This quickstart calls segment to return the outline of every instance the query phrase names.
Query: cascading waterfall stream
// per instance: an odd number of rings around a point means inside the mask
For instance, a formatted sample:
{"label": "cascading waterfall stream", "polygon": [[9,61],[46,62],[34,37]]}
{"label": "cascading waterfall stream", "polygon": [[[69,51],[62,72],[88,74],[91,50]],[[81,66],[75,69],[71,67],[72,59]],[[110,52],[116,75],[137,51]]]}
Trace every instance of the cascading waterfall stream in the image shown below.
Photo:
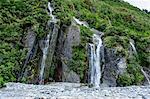
{"label": "cascading waterfall stream", "polygon": [[[43,42],[44,47],[42,47],[42,54],[43,52],[42,61],[40,67],[40,71],[39,80],[39,84],[43,84],[44,82],[44,78],[43,78],[45,66],[45,62],[47,58],[48,51],[50,43],[50,32],[49,32],[46,38]],[[52,14],[53,10],[53,7],[52,9],[51,4],[49,1],[48,4],[49,15],[52,19],[49,21],[55,23],[58,21],[54,18],[56,17]]]}
{"label": "cascading waterfall stream", "polygon": [[101,35],[102,35],[100,32],[94,29],[89,27],[89,26],[86,22],[80,21],[81,20],[74,18],[76,17],[73,17],[74,21],[78,24],[84,26],[88,28],[92,31],[94,32],[93,37],[93,43],[89,43],[88,47],[89,53],[88,52],[89,56],[89,62],[90,74],[89,72],[90,76],[89,79],[89,83],[95,87],[99,87],[100,86],[101,72],[101,65],[100,67],[101,63],[100,64],[101,60],[100,53],[101,49],[102,45],[103,46],[102,44],[102,40],[100,36]]}
{"label": "cascading waterfall stream", "polygon": [[90,73],[90,78],[89,76],[90,83],[93,83],[94,81],[94,70],[96,69],[93,68],[94,64],[94,58],[95,48],[93,47],[96,47],[92,44],[90,42],[88,46],[90,47],[88,48],[89,50],[88,54],[89,52],[89,61],[90,59],[89,63]]}
{"label": "cascading waterfall stream", "polygon": [[49,15],[52,19],[50,20],[55,20],[55,16],[51,13],[55,10],[51,7],[51,3],[49,1],[48,4]]}
{"label": "cascading waterfall stream", "polygon": [[81,21],[78,19],[74,17],[73,18],[74,20],[77,24],[82,25],[88,28],[89,28],[88,24],[85,22]]}
{"label": "cascading waterfall stream", "polygon": [[136,55],[137,53],[136,49],[134,45],[131,41],[129,42],[132,48],[135,53]]}
{"label": "cascading waterfall stream", "polygon": [[41,65],[40,71],[39,82],[41,85],[43,82],[43,77],[45,65],[45,63],[47,56],[49,45],[50,34],[49,33],[44,41],[44,48],[42,48],[43,55]]}
{"label": "cascading waterfall stream", "polygon": [[[150,85],[150,79],[149,79],[147,74],[143,69],[141,66],[141,71],[145,77],[149,85]],[[129,42],[135,54],[137,55],[137,51],[136,48],[132,42],[131,41]]]}
{"label": "cascading waterfall stream", "polygon": [[91,84],[95,87],[99,87],[100,85],[101,74],[100,59],[100,49],[103,45],[102,44],[102,40],[99,35],[95,34],[93,36],[93,44],[90,43],[89,46],[90,51],[89,54],[90,59],[89,57],[90,60],[89,61],[90,75],[90,84]]}
{"label": "cascading waterfall stream", "polygon": [[51,7],[51,3],[49,1],[48,4],[49,15],[51,18],[50,22],[56,23],[57,21],[55,14],[54,16],[52,12],[55,10]]}

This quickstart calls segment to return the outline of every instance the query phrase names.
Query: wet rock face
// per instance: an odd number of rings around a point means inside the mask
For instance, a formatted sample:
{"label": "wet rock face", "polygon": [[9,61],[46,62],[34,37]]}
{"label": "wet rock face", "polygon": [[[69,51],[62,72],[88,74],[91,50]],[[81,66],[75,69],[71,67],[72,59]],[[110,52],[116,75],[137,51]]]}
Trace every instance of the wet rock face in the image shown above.
{"label": "wet rock face", "polygon": [[28,47],[26,48],[31,49],[34,45],[36,39],[36,35],[32,30],[31,28],[28,28],[27,34],[24,41],[25,45],[25,47]]}
{"label": "wet rock face", "polygon": [[64,44],[63,54],[65,58],[69,60],[70,59],[72,58],[72,47],[75,46],[79,45],[80,41],[80,28],[76,25],[71,25],[68,29],[66,38]]}
{"label": "wet rock face", "polygon": [[32,57],[33,57],[36,52],[37,48],[36,47],[36,34],[33,32],[32,27],[28,27],[27,30],[27,34],[24,38],[24,47],[28,49],[27,57],[26,58],[26,62],[23,64],[26,64],[27,66],[27,64]]}
{"label": "wet rock face", "polygon": [[64,44],[63,55],[63,60],[64,58],[63,62],[63,66],[62,64],[63,69],[63,73],[62,77],[63,81],[72,82],[80,82],[80,80],[79,75],[78,75],[73,71],[69,69],[69,64],[72,58],[72,47],[75,46],[79,45],[80,41],[80,28],[76,25],[71,25],[68,30],[66,39]]}
{"label": "wet rock face", "polygon": [[[37,40],[35,35],[33,31],[30,28],[28,31],[27,37],[26,35],[25,45],[28,49],[29,50],[27,54],[26,59],[23,66],[21,75],[19,79],[20,81],[22,78],[26,78],[28,83],[35,83],[39,82],[39,79],[38,78],[40,73],[40,69],[42,57],[42,49],[43,49],[45,45],[44,42],[45,38],[44,36],[41,40]],[[46,64],[44,72],[44,78],[47,82],[49,78],[50,68],[52,64],[52,61],[54,54],[56,46],[58,34],[59,26],[56,22],[56,24],[52,23],[50,23],[46,26],[50,29],[46,29],[50,31],[48,31],[49,35],[50,33],[49,44],[48,52],[45,64]],[[28,63],[34,60],[36,60],[36,64],[35,61],[32,67],[31,64]],[[33,70],[34,72],[34,73],[32,72]],[[30,77],[31,76],[33,77]],[[28,79],[29,78],[31,79]]]}
{"label": "wet rock face", "polygon": [[56,47],[58,35],[59,25],[52,23],[50,27],[51,27],[50,32],[49,30],[50,34],[50,39],[48,51],[46,62],[46,65],[44,71],[45,69],[44,73],[44,77],[45,79],[49,79],[50,66],[51,67],[52,66],[52,62]]}
{"label": "wet rock face", "polygon": [[[59,27],[59,24],[55,23],[57,24],[50,23],[52,24],[48,24],[48,26],[50,29],[49,34],[50,32],[50,36],[48,52],[45,64],[44,75],[44,79],[45,79],[43,83],[46,83],[50,81],[49,79],[51,78],[52,79],[51,81],[55,80],[55,81],[74,82],[80,82],[80,80],[79,75],[78,75],[73,71],[69,69],[69,61],[71,60],[72,56],[72,47],[78,45],[80,42],[80,29],[79,27],[75,25],[67,26],[62,25],[64,26]],[[42,57],[42,50],[44,46],[44,42],[45,38],[41,39],[42,40],[36,41],[33,32],[29,32],[26,38],[26,47],[28,47],[29,51],[23,68],[22,73],[22,74],[19,80],[24,77],[25,78],[27,78],[31,75],[27,75],[30,74],[35,76],[30,79],[29,83],[38,83],[39,81],[38,77],[40,72],[40,68]],[[34,56],[38,57],[38,64],[39,66],[36,65],[35,68],[31,68],[29,66],[27,67],[28,64],[31,60],[30,56],[33,48],[34,50],[36,46],[36,52]],[[50,73],[51,71],[55,73],[51,76],[50,77]],[[36,74],[32,74],[31,71],[36,71]],[[51,68],[56,68],[53,70],[51,70]],[[28,68],[30,68],[31,69],[29,71]],[[37,52],[38,49],[38,54]],[[35,40],[36,42],[35,44]],[[34,41],[34,44],[33,42]]]}
{"label": "wet rock face", "polygon": [[118,73],[121,75],[125,73],[127,68],[127,66],[126,59],[124,58],[120,58],[119,62],[117,64],[118,69]]}
{"label": "wet rock face", "polygon": [[79,45],[80,41],[80,28],[76,25],[72,25],[70,26],[64,31],[63,32],[63,28],[66,28],[67,26],[66,27],[62,26],[60,29],[58,39],[56,50],[55,55],[56,53],[56,58],[57,62],[55,71],[55,75],[53,75],[57,78],[53,78],[57,81],[72,82],[80,82],[79,74],[78,76],[74,71],[70,70],[69,65],[70,60],[71,62],[72,56],[72,47],[75,46]]}
{"label": "wet rock face", "polygon": [[28,64],[35,55],[38,48],[37,49],[37,45],[36,42],[37,44],[36,34],[33,32],[32,27],[28,27],[27,29],[27,33],[26,37],[25,35],[23,39],[24,47],[27,48],[28,51],[26,56],[26,60],[25,60],[23,65],[22,68],[22,69],[19,75],[18,80],[21,80],[23,76],[24,77],[27,77],[29,73],[28,67],[29,69],[28,65],[27,67]]}
{"label": "wet rock face", "polygon": [[72,58],[72,53],[73,55],[72,50],[73,46],[76,46],[80,44],[80,27],[76,25],[71,25],[68,30],[68,34],[66,39],[64,45],[63,55],[66,62],[63,62],[63,66],[62,64],[63,70],[63,75],[62,77],[63,81],[72,82],[80,82],[80,78],[79,75],[77,75],[74,71],[70,70],[69,69],[69,65],[70,61]]}
{"label": "wet rock face", "polygon": [[126,63],[126,59],[121,57],[118,57],[115,52],[115,49],[106,49],[105,47],[105,54],[104,52],[105,58],[105,67],[103,71],[102,82],[102,86],[113,87],[117,86],[117,79],[119,75],[123,74],[126,70],[127,66]]}

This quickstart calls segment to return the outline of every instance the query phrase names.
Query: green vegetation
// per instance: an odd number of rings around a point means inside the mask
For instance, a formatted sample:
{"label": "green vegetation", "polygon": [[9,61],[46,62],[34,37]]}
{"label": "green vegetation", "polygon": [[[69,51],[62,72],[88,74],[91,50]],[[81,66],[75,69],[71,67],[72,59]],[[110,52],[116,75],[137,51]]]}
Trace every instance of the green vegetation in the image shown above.
{"label": "green vegetation", "polygon": [[47,21],[49,18],[47,15],[46,8],[47,10],[47,0],[0,0],[0,45],[0,88],[5,82],[12,81],[16,81],[18,76],[20,72],[20,70],[26,56],[27,50],[24,46],[23,39],[27,33],[27,28],[30,27],[31,27],[34,32],[36,33],[38,38],[43,37],[41,36],[45,35]]}
{"label": "green vegetation", "polygon": [[124,74],[119,76],[119,78],[117,80],[118,85],[121,86],[137,85],[140,85],[144,79],[144,77],[141,71],[141,66],[139,64],[138,56],[133,56],[129,58],[128,61],[128,65],[127,72]]}
{"label": "green vegetation", "polygon": [[80,45],[76,46],[73,47],[73,58],[70,64],[71,69],[75,71],[76,73],[80,75],[80,78],[83,82],[85,74],[87,69],[88,69],[88,65],[87,54],[87,48],[86,46],[87,42],[91,42],[91,40],[93,33],[87,28],[82,26],[80,27],[81,31],[81,40]]}
{"label": "green vegetation", "polygon": [[[54,3],[56,8],[55,13],[62,22],[62,23],[67,24],[67,25],[71,23],[71,20],[73,16],[80,19],[80,20],[88,22],[89,26],[105,33],[104,38],[103,36],[104,42],[106,47],[111,48],[115,48],[117,51],[117,55],[124,56],[128,60],[134,62],[128,62],[128,67],[127,74],[126,74],[119,78],[119,82],[124,86],[128,85],[137,84],[141,83],[144,78],[140,70],[140,66],[144,66],[148,67],[150,63],[149,57],[147,56],[150,56],[150,52],[147,50],[150,48],[149,43],[150,45],[150,15],[141,10],[126,3],[121,0],[53,0]],[[79,64],[81,65],[73,65],[74,68],[78,68],[75,66],[80,66],[79,70],[75,70],[78,72],[83,69],[84,65],[86,66],[84,61],[80,61],[85,59],[84,50],[84,47],[80,46],[82,47],[76,47],[74,51],[75,55],[73,56],[74,60],[78,60],[79,61],[74,61],[74,64]],[[128,51],[130,46],[129,41],[129,39],[133,39],[135,41],[135,45],[138,52],[138,61],[134,61],[131,59],[129,59],[129,51]],[[82,76],[84,74],[78,73]],[[76,58],[81,57],[79,60]],[[76,53],[78,57],[75,57]],[[129,81],[126,79],[130,78]]]}
{"label": "green vegetation", "polygon": [[128,59],[128,70],[127,68],[128,73],[133,74],[134,75],[134,79],[133,84],[139,85],[144,79],[144,76],[140,73],[143,73],[141,71],[141,67],[139,63],[139,58],[136,54],[135,56],[133,56],[129,58]]}
{"label": "green vegetation", "polygon": [[[143,11],[126,3],[121,0],[51,0],[55,7],[55,11],[54,13],[60,20],[62,24],[70,25],[73,16],[80,19],[82,21],[88,22],[89,26],[105,33],[103,37],[104,41],[106,47],[111,48],[117,48],[117,55],[125,56],[128,61],[128,69],[126,74],[119,78],[118,82],[124,86],[134,84],[139,84],[143,81],[143,76],[140,71],[140,66],[146,67],[150,68],[149,66],[150,62],[150,51],[149,53],[150,45],[150,14],[146,13]],[[24,37],[27,33],[29,26],[36,34],[38,39],[42,38],[47,32],[46,27],[47,22],[49,18],[46,11],[47,9],[47,4],[48,0],[0,0],[0,60],[0,87],[6,82],[12,81],[16,81],[21,69],[21,67],[25,59],[27,52],[27,48],[24,47],[23,41]],[[81,79],[83,80],[84,73],[88,66],[86,48],[86,43],[91,41],[91,37],[92,33],[86,28],[81,26],[81,45],[73,47],[73,59],[71,63],[71,68],[79,74]],[[134,39],[138,54],[138,58],[134,59],[135,58],[129,58],[128,47],[129,49],[129,39]]]}
{"label": "green vegetation", "polygon": [[134,76],[127,73],[122,74],[124,75],[119,76],[118,81],[117,79],[118,86],[127,86],[132,85],[132,83],[134,80]]}

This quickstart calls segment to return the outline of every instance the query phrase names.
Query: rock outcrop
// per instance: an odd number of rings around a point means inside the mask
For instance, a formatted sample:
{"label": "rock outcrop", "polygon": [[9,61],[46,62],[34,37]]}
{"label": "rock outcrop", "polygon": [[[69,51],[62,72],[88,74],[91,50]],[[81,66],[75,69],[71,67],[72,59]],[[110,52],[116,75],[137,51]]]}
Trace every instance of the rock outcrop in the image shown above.
{"label": "rock outcrop", "polygon": [[104,86],[110,87],[114,87],[117,86],[117,79],[119,75],[123,74],[126,70],[127,66],[126,63],[126,59],[121,57],[118,57],[115,52],[116,49],[110,49],[106,48],[108,49],[105,48],[105,54],[104,52],[105,58],[105,66],[103,71],[102,84]]}
{"label": "rock outcrop", "polygon": [[[112,87],[116,87],[117,85],[117,80],[120,75],[124,75],[124,73],[128,73],[127,69],[129,58],[138,58],[134,56],[136,56],[137,52],[134,46],[135,44],[134,40],[130,40],[129,38],[122,36],[118,36],[118,38],[113,36],[109,36],[107,33],[103,33],[98,30],[95,29],[90,27],[87,22],[81,21],[80,20],[73,17],[70,25],[66,25],[62,21],[57,19],[57,22],[53,22],[56,16],[55,17],[52,13],[54,9],[52,8],[50,3],[47,3],[50,5],[48,6],[50,13],[51,11],[50,15],[52,18],[46,27],[48,31],[47,31],[50,35],[48,42],[49,45],[45,60],[44,61],[44,65],[42,66],[45,66],[42,73],[44,75],[42,79],[44,84],[52,81],[59,82],[73,82],[71,83],[87,82],[89,77],[87,77],[88,73],[89,70],[90,72],[90,68],[88,68],[89,63],[90,60],[87,58],[88,54],[88,50],[86,44],[91,43],[92,35],[95,34],[100,33],[102,38],[101,38],[102,45],[98,51],[99,58],[100,58],[97,62],[100,68],[100,70],[96,69],[96,70],[100,71],[100,80],[98,77],[98,82],[103,86]],[[42,37],[42,40],[37,40],[35,35],[34,34],[30,29],[29,32],[26,38],[25,43],[29,50],[27,57],[25,61],[21,75],[22,79],[24,77],[29,78],[26,80],[30,83],[35,83],[39,82],[39,76],[41,68],[41,63],[42,58],[45,59],[41,56],[43,55],[42,51],[44,44],[45,38],[47,37]],[[28,65],[32,67],[28,70],[27,66],[30,61],[32,61],[30,57],[33,53],[37,54],[33,56],[36,56],[35,60],[37,60],[34,65],[30,64]],[[113,42],[114,39],[114,41],[119,38],[118,42]],[[82,55],[73,55],[77,53],[79,54],[84,54]],[[95,58],[93,63],[96,63],[96,58]],[[32,51],[36,49],[38,51],[34,52]],[[28,77],[28,74],[30,74],[30,77]],[[80,53],[80,49],[81,50],[83,51]],[[80,61],[79,64],[78,63],[77,65],[78,61]],[[75,58],[72,56],[76,56]],[[89,33],[92,32],[91,34]],[[82,38],[87,38],[85,39]],[[72,65],[73,62],[73,67]],[[26,72],[31,72],[29,73]]]}
{"label": "rock outcrop", "polygon": [[55,54],[56,52],[57,68],[56,66],[55,77],[57,74],[57,77],[53,79],[57,80],[55,81],[74,82],[80,82],[80,78],[79,77],[74,71],[70,70],[69,66],[70,60],[71,62],[73,52],[72,51],[72,47],[75,46],[79,45],[80,41],[80,29],[77,25],[73,24],[67,28],[66,29],[66,34],[61,30],[60,29],[60,34],[59,34],[57,46],[56,50]]}

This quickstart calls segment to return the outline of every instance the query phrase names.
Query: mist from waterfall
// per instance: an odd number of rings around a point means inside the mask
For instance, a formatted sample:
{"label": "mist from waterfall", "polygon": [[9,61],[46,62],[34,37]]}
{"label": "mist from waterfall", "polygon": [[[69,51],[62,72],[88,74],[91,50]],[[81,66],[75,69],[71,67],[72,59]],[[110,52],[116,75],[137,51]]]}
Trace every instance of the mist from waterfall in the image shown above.
{"label": "mist from waterfall", "polygon": [[[43,79],[45,66],[45,60],[46,62],[49,47],[50,43],[50,31],[47,35],[46,39],[44,40],[43,41],[43,47],[41,48],[42,50],[43,56],[42,57],[42,61],[40,67],[40,71],[39,80],[39,84],[43,84],[44,82],[44,77]],[[55,17],[52,13],[53,11],[53,7],[52,9],[51,4],[49,1],[48,4],[49,15],[51,18],[50,22],[56,23],[57,22]]]}
{"label": "mist from waterfall", "polygon": [[103,47],[102,42],[101,36],[102,34],[97,30],[89,27],[89,26],[87,22],[81,21],[78,19],[74,17],[73,16],[74,21],[78,24],[84,26],[88,28],[94,33],[93,35],[93,39],[92,43],[89,43],[88,46],[89,53],[88,51],[89,57],[89,77],[90,75],[89,79],[89,83],[95,87],[99,87],[100,86],[101,72],[101,62],[100,64],[101,60],[100,54],[101,50],[102,45]]}

